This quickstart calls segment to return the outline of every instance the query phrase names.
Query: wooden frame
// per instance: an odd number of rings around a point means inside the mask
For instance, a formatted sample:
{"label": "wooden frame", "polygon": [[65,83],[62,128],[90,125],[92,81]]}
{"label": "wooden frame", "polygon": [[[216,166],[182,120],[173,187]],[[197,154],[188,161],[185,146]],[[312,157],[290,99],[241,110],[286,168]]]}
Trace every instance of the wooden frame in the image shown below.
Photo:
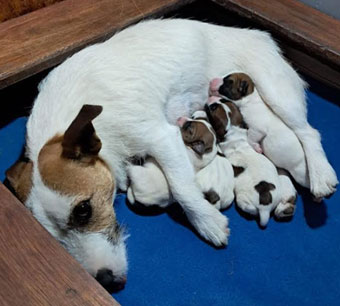
{"label": "wooden frame", "polygon": [[[72,54],[89,44],[104,40],[119,30],[143,18],[162,15],[194,1],[174,0],[136,0],[132,1],[116,0],[65,0],[48,7],[13,19],[0,24],[0,89],[22,80],[59,63]],[[112,305],[116,303],[46,231],[10,193],[0,182],[0,262],[0,299],[3,305],[17,305],[24,299],[26,305],[35,305],[53,301],[54,305]],[[207,4],[212,2],[253,22],[270,31],[284,42],[283,46],[287,56],[303,71],[333,86],[340,88],[339,66],[340,62],[340,21],[321,13],[294,0],[267,1],[263,0],[206,0]]]}

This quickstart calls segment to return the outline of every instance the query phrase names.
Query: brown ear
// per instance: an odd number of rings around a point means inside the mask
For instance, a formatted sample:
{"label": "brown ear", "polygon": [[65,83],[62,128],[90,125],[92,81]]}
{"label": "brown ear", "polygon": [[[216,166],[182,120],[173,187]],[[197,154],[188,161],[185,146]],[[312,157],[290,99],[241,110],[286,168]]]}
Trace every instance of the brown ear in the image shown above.
{"label": "brown ear", "polygon": [[92,120],[98,116],[102,111],[102,106],[90,105],[84,105],[65,133],[63,139],[62,145],[63,149],[62,156],[66,158],[74,159],[79,160],[83,162],[89,162],[93,160],[93,157],[97,156],[101,148],[101,142],[95,132],[92,122]]}
{"label": "brown ear", "polygon": [[32,161],[25,161],[19,160],[6,171],[6,177],[7,179],[20,201],[25,202],[27,198],[32,187],[32,175],[33,165]]}
{"label": "brown ear", "polygon": [[231,111],[230,117],[231,123],[232,125],[241,127],[242,128],[247,128],[245,122],[243,121],[243,117],[238,107],[233,103],[229,101],[225,102],[225,103],[229,108]]}

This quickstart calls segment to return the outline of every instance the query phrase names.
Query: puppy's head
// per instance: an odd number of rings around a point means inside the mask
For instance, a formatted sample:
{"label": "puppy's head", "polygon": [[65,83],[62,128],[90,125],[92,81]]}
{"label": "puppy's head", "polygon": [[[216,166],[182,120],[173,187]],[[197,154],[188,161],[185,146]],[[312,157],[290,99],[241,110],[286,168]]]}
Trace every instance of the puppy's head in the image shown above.
{"label": "puppy's head", "polygon": [[222,79],[213,79],[210,83],[210,90],[212,93],[220,95],[235,101],[240,99],[253,93],[254,89],[254,84],[251,78],[247,74],[241,73],[234,73],[227,76]]}
{"label": "puppy's head", "polygon": [[212,128],[207,119],[206,113],[201,111],[195,113],[191,119],[184,117],[179,118],[177,122],[180,128],[182,137],[185,145],[189,148],[192,153],[191,158],[195,166],[201,168],[205,166],[210,163],[217,153],[216,138],[215,134]]}
{"label": "puppy's head", "polygon": [[100,157],[101,142],[94,129],[92,122],[102,111],[102,106],[85,105],[63,135],[57,135],[51,139],[42,147],[36,164],[20,162],[11,167],[7,172],[7,178],[20,198],[31,209],[36,217],[64,246],[104,287],[110,291],[122,288],[125,284],[127,264],[124,240],[124,235],[116,220],[115,214],[112,206],[115,189],[115,181],[107,164]]}
{"label": "puppy's head", "polygon": [[209,98],[208,102],[205,106],[205,110],[210,123],[215,131],[218,141],[219,142],[223,141],[227,133],[231,126],[236,126],[242,128],[247,128],[243,120],[243,117],[237,106],[233,103],[222,98],[214,96]]}

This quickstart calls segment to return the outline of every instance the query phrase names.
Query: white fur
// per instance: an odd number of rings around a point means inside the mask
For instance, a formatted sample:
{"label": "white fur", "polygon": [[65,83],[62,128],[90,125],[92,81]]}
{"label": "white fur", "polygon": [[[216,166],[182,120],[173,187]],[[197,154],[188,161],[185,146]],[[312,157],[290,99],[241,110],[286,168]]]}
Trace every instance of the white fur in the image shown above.
{"label": "white fur", "polygon": [[273,113],[263,101],[254,87],[254,92],[247,96],[237,101],[233,101],[239,108],[245,121],[249,127],[248,132],[248,141],[255,149],[257,144],[261,145],[263,152],[275,165],[288,171],[299,184],[307,188],[310,187],[307,167],[304,150],[295,133],[286,125],[282,121],[278,116]]}
{"label": "white fur", "polygon": [[[289,174],[285,174],[279,173],[279,177],[281,189],[281,201],[275,210],[275,216],[279,218],[284,218],[288,216],[293,216],[295,212],[296,207],[295,203],[297,194],[297,192],[293,184],[288,175]],[[290,208],[294,210],[288,214],[286,210]],[[293,203],[292,201],[293,198]]]}
{"label": "white fur", "polygon": [[[239,127],[231,125],[223,141],[219,143],[220,148],[233,166],[242,167],[244,171],[235,177],[235,190],[236,204],[242,210],[253,215],[259,215],[261,226],[267,226],[271,211],[277,207],[281,201],[281,192],[280,183],[277,171],[274,165],[264,156],[254,151],[247,141],[247,130]],[[275,185],[275,189],[271,191],[272,198],[272,202],[267,205],[260,204],[259,195],[255,188],[255,186],[262,181]],[[226,105],[219,102],[216,102],[222,105],[229,118],[230,110]]]}
{"label": "white fur", "polygon": [[[27,124],[27,142],[28,156],[36,165],[39,151],[47,141],[57,133],[64,133],[81,108],[83,104],[98,104],[104,107],[103,113],[93,122],[103,145],[100,155],[109,165],[121,189],[127,189],[126,159],[131,156],[148,154],[155,157],[165,173],[174,197],[182,206],[192,224],[202,236],[216,245],[225,244],[227,237],[227,219],[205,200],[195,182],[194,172],[187,156],[178,129],[170,124],[179,116],[187,116],[202,107],[208,96],[208,81],[216,75],[224,75],[230,71],[237,70],[246,72],[255,82],[261,95],[272,109],[288,126],[294,130],[302,143],[306,154],[310,177],[312,193],[320,197],[330,194],[337,181],[334,171],[328,163],[321,146],[318,133],[307,124],[304,90],[304,83],[280,54],[279,49],[268,34],[260,31],[216,26],[194,21],[176,19],[146,21],[130,27],[115,35],[108,41],[88,47],[74,55],[52,71],[40,85],[40,91]],[[41,185],[33,184],[35,198],[44,211],[46,203],[39,200],[41,196]],[[60,196],[56,193],[50,196],[51,201],[58,200]],[[39,177],[39,172],[34,170],[34,176]],[[37,202],[31,202],[32,208]]]}

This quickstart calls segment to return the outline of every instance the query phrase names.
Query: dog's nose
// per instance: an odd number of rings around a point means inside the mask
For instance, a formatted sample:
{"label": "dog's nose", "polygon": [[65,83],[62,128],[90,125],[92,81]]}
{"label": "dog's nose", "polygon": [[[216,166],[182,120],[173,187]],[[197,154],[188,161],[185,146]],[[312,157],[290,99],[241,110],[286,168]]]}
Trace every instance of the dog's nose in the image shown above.
{"label": "dog's nose", "polygon": [[114,276],[112,271],[109,269],[104,268],[99,270],[98,271],[96,277],[95,277],[98,282],[110,293],[117,292],[123,289],[124,289],[126,282],[126,276],[123,276],[118,278]]}

